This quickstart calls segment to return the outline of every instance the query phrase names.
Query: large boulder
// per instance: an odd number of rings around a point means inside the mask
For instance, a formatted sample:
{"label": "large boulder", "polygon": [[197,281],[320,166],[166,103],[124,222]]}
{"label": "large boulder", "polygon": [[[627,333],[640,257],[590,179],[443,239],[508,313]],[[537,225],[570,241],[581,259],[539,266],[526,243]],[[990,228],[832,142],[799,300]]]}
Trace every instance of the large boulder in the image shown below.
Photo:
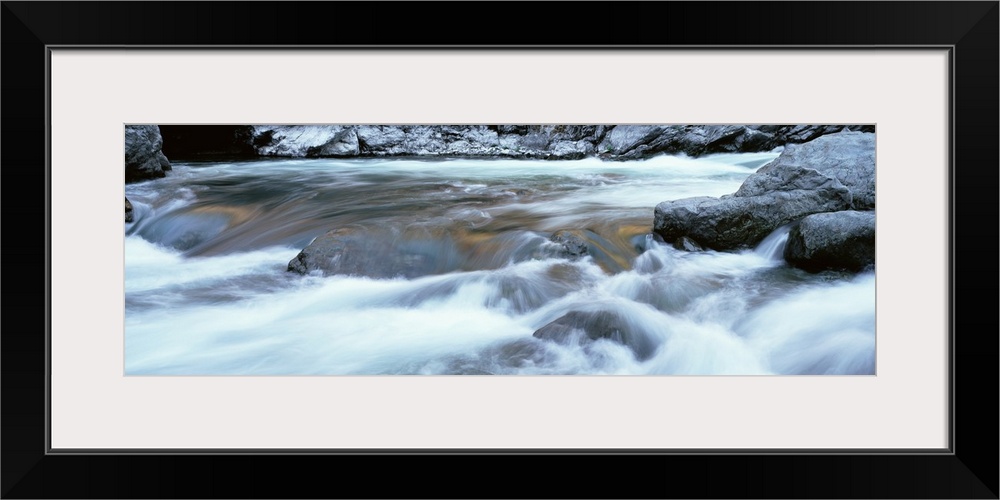
{"label": "large boulder", "polygon": [[842,132],[823,136],[804,144],[787,146],[778,158],[748,177],[736,193],[718,198],[700,197],[662,202],[654,209],[654,231],[668,242],[687,237],[706,247],[718,250],[745,248],[755,245],[779,226],[795,221],[811,214],[874,207],[874,134],[859,132]]}
{"label": "large boulder", "polygon": [[817,272],[829,269],[856,272],[872,268],[875,264],[875,211],[854,211],[853,210],[810,215],[804,218],[790,230],[784,254],[785,261],[794,266],[812,272]]}
{"label": "large boulder", "polygon": [[124,171],[125,175],[125,182],[131,182],[164,177],[166,171],[172,170],[168,159],[162,152],[163,141],[158,125],[126,125],[125,130],[125,149],[124,153],[125,165]]}
{"label": "large boulder", "polygon": [[871,133],[853,132],[842,132],[836,134],[823,136],[803,144],[789,144],[778,158],[761,168],[746,180],[735,195],[745,197],[757,196],[773,191],[785,183],[787,178],[805,169],[812,169],[828,177],[836,179],[850,190],[852,197],[851,209],[866,210],[875,208],[875,135]]}

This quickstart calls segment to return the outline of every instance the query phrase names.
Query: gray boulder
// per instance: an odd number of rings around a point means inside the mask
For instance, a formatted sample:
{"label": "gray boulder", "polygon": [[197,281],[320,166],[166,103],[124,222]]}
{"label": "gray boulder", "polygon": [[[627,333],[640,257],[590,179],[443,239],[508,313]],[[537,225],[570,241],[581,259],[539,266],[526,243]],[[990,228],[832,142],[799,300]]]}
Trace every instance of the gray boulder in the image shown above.
{"label": "gray boulder", "polygon": [[125,149],[124,153],[125,165],[125,182],[131,182],[164,177],[166,171],[172,170],[168,158],[162,153],[163,140],[157,125],[126,125],[125,130]]}
{"label": "gray boulder", "polygon": [[807,143],[788,145],[778,158],[761,168],[744,182],[735,195],[747,197],[765,194],[784,184],[789,176],[793,176],[805,169],[812,169],[828,177],[836,179],[850,190],[852,197],[851,209],[867,210],[875,207],[875,135],[870,133],[852,132],[842,132],[836,134],[823,136]]}
{"label": "gray boulder", "polygon": [[686,236],[709,248],[720,250],[752,247],[778,227],[812,214],[874,207],[874,134],[858,132],[843,132],[824,136],[804,144],[788,146],[779,157],[750,176],[736,193],[718,198],[700,197],[662,202],[654,209],[654,231],[668,242]]}
{"label": "gray boulder", "polygon": [[875,264],[875,211],[841,211],[807,216],[791,229],[785,249],[784,258],[790,265],[812,272],[817,272],[829,269],[856,272],[872,268]]}
{"label": "gray boulder", "polygon": [[656,352],[656,342],[634,325],[622,314],[611,311],[572,311],[536,330],[533,334],[534,338],[545,339],[564,344],[581,340],[585,342],[601,339],[607,339],[628,346],[639,360],[649,359]]}

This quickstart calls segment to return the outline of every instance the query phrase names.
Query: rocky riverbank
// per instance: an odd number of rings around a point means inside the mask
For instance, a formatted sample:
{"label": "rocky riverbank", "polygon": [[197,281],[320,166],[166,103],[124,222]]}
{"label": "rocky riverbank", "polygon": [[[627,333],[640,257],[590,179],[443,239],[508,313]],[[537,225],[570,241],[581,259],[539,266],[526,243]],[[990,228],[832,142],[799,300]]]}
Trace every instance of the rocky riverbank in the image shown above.
{"label": "rocky riverbank", "polygon": [[636,160],[663,154],[683,154],[693,157],[716,153],[769,151],[779,146],[807,142],[821,136],[846,130],[874,132],[873,126],[865,125],[481,125],[255,125],[145,125],[126,127],[126,148],[127,182],[160,177],[169,169],[168,156],[175,159],[289,157],[319,158],[418,157],[461,157],[547,159],[554,160],[598,157],[607,160]]}
{"label": "rocky riverbank", "polygon": [[788,145],[779,157],[750,176],[735,193],[717,198],[699,197],[661,202],[654,210],[654,232],[679,247],[697,245],[717,250],[728,250],[753,247],[780,226],[797,222],[790,234],[784,257],[790,264],[812,271],[827,269],[859,270],[874,264],[875,250],[874,219],[875,199],[875,133],[845,131],[820,137],[806,143]]}

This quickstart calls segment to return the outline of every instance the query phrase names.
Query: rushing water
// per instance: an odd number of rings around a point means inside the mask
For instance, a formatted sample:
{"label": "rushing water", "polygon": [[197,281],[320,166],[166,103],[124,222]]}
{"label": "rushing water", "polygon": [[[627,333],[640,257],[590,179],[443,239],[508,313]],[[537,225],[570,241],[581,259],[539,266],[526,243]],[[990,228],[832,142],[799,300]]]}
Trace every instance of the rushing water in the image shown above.
{"label": "rushing water", "polygon": [[[476,160],[266,160],[246,162],[178,163],[166,178],[126,185],[126,195],[134,205],[135,221],[125,225],[125,364],[127,374],[239,375],[314,374],[874,374],[875,364],[875,273],[855,275],[832,273],[811,274],[788,267],[780,258],[788,230],[781,227],[754,249],[738,252],[682,252],[651,237],[653,207],[660,201],[701,195],[718,196],[734,192],[748,175],[777,155],[762,153],[691,158],[665,156],[639,162]],[[343,227],[371,237],[376,250],[410,240],[450,249],[448,271],[424,276],[375,278],[353,275],[302,275],[287,271],[289,262],[318,235]],[[582,258],[542,252],[551,234],[568,229],[585,239],[590,252]],[[381,262],[375,253],[367,262],[375,271]]]}

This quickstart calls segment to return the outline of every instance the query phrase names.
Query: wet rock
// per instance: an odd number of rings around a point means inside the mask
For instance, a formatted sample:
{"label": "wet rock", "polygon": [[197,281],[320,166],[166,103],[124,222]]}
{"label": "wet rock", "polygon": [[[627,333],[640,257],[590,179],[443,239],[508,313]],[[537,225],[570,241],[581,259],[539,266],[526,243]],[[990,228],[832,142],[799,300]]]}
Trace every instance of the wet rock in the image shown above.
{"label": "wet rock", "polygon": [[686,236],[682,236],[674,241],[673,246],[676,249],[691,252],[697,252],[704,251],[704,248],[692,239]]}
{"label": "wet rock", "polygon": [[131,182],[164,177],[166,171],[172,170],[168,158],[162,153],[163,140],[157,125],[126,125],[125,130],[125,149],[124,153],[125,165],[124,169],[125,175],[125,182]]}
{"label": "wet rock", "polygon": [[844,132],[825,136],[804,144],[787,146],[779,157],[748,178],[736,193],[718,198],[700,197],[662,202],[654,209],[654,231],[669,242],[687,236],[707,247],[719,250],[752,247],[778,227],[812,214],[845,210],[859,207],[874,208],[874,134],[858,132]]}
{"label": "wet rock", "polygon": [[340,228],[328,232],[315,239],[289,262],[287,270],[301,274],[307,274],[317,271],[325,275],[350,275],[377,278],[412,278],[449,272],[459,269],[462,260],[453,241],[449,238],[440,234],[422,234],[418,231],[406,232],[393,228]]}
{"label": "wet rock", "polygon": [[785,249],[784,258],[790,265],[812,272],[819,272],[825,270],[839,270],[856,272],[872,268],[875,264],[875,211],[841,211],[807,216],[791,229]]}
{"label": "wet rock", "polygon": [[857,210],[868,210],[875,207],[875,134],[856,132],[845,132],[832,135],[827,135],[804,144],[788,145],[778,158],[761,168],[744,182],[735,195],[745,197],[762,195],[779,189],[805,169],[812,169],[828,177],[836,179],[851,192],[852,199],[851,208]]}
{"label": "wet rock", "polygon": [[642,360],[649,359],[655,352],[656,346],[655,342],[619,313],[611,311],[572,311],[536,330],[532,335],[536,338],[545,339],[566,344],[579,340],[592,341],[599,339],[606,339],[620,343],[629,347],[635,354],[637,359]]}
{"label": "wet rock", "polygon": [[133,207],[129,200],[128,200],[126,196],[125,201],[125,223],[129,223],[133,222]]}
{"label": "wet rock", "polygon": [[641,234],[633,236],[630,241],[637,255],[645,252],[659,244],[663,244],[665,243],[660,235],[653,233],[648,233],[646,234]]}
{"label": "wet rock", "polygon": [[550,238],[550,241],[561,246],[562,254],[571,258],[580,257],[588,254],[588,246],[586,241],[579,235],[567,230],[556,231]]}

